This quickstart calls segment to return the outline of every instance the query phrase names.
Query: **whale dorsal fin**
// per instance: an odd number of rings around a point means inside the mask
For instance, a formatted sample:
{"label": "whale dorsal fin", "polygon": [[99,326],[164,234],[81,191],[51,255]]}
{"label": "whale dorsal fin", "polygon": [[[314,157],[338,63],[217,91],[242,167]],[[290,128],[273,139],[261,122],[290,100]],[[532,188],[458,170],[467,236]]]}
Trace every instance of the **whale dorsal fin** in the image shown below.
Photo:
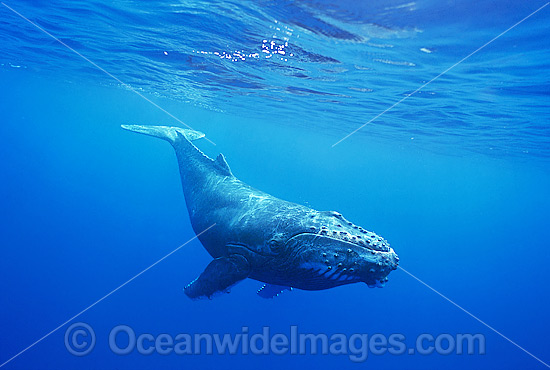
{"label": "whale dorsal fin", "polygon": [[223,154],[220,153],[217,157],[215,161],[214,161],[216,165],[225,175],[229,176],[233,176],[233,175],[229,166]]}

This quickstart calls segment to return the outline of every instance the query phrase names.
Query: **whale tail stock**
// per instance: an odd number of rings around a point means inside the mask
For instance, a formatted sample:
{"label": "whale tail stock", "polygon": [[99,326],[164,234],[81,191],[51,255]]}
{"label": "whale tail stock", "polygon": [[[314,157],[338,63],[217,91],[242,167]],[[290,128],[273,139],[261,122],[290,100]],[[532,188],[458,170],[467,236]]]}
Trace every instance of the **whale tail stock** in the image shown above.
{"label": "whale tail stock", "polygon": [[121,125],[122,128],[126,130],[143,134],[155,137],[160,138],[169,142],[173,145],[175,144],[178,138],[182,136],[188,140],[193,141],[205,137],[205,134],[201,132],[177,127],[157,126],[129,125]]}

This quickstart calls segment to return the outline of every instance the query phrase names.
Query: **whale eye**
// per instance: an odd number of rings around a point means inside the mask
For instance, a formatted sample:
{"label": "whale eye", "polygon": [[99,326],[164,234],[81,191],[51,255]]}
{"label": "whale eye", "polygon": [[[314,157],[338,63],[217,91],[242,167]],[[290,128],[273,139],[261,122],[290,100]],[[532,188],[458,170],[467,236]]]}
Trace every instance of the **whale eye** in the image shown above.
{"label": "whale eye", "polygon": [[271,249],[276,249],[282,244],[275,239],[269,239],[266,244]]}

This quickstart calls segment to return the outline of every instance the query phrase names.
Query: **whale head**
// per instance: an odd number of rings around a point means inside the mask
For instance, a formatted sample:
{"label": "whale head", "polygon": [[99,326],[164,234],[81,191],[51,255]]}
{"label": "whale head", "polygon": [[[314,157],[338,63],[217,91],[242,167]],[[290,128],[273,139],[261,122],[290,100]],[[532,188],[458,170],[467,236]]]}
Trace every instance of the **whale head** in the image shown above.
{"label": "whale head", "polygon": [[383,287],[387,279],[388,274],[397,268],[399,258],[386,240],[372,232],[366,230],[348,221],[339,212],[316,212],[309,216],[308,226],[303,227],[286,241],[286,249],[293,251],[293,264],[299,268],[303,286],[298,288],[311,290],[324,289],[328,287],[360,282],[364,282],[370,287]]}

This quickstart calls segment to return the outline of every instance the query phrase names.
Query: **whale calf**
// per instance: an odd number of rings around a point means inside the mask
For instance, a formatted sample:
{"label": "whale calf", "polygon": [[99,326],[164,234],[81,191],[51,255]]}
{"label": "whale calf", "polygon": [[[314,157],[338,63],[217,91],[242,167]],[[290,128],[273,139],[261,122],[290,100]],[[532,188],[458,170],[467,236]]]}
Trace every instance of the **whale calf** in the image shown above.
{"label": "whale calf", "polygon": [[[176,152],[184,195],[192,227],[204,247],[213,258],[201,274],[184,288],[185,294],[192,299],[211,298],[218,293],[228,292],[231,287],[240,281],[250,278],[266,284],[257,293],[264,298],[270,298],[293,288],[305,290],[321,290],[363,281],[370,287],[383,286],[389,273],[397,268],[399,258],[385,239],[345,219],[340,213],[332,211],[319,211],[297,204],[282,200],[254,188],[234,177],[222,153],[214,160],[202,153],[192,142],[206,136],[201,132],[174,127],[130,125],[122,125],[123,129],[163,139],[169,142]],[[201,232],[215,224],[208,232]]]}

